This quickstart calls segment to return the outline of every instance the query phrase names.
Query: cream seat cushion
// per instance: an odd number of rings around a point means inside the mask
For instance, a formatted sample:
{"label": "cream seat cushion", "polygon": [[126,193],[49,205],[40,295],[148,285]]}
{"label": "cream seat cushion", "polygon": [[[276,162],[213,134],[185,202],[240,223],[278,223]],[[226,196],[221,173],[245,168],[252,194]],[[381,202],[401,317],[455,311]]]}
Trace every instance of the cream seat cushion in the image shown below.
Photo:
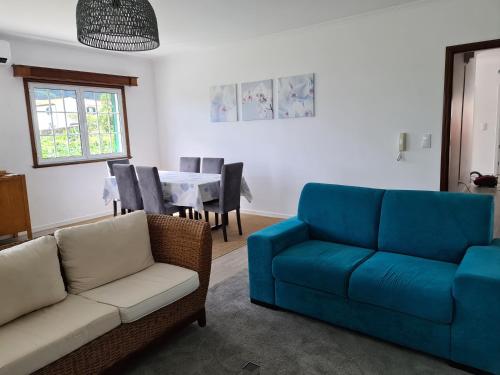
{"label": "cream seat cushion", "polygon": [[65,286],[61,275],[56,242],[53,237],[47,236],[4,250],[0,252],[0,326],[23,315],[43,307],[48,306],[63,300],[66,296]]}
{"label": "cream seat cushion", "polygon": [[68,283],[68,291],[73,294],[78,294],[132,274],[151,266],[154,262],[151,249],[147,218],[144,211],[138,211],[105,221],[58,230],[55,234],[60,251],[63,266]]}
{"label": "cream seat cushion", "polygon": [[82,293],[79,295],[89,299],[114,306],[119,309],[122,323],[129,323],[137,320],[188,295],[196,290],[199,286],[199,280],[197,272],[173,265],[161,263],[155,263],[154,265],[144,270],[137,273],[94,289]]}
{"label": "cream seat cushion", "polygon": [[31,313],[0,327],[0,375],[8,375],[27,374],[37,370],[73,351],[120,325],[120,320],[118,310],[111,306],[91,301],[85,298],[69,294],[66,299],[56,304]]}

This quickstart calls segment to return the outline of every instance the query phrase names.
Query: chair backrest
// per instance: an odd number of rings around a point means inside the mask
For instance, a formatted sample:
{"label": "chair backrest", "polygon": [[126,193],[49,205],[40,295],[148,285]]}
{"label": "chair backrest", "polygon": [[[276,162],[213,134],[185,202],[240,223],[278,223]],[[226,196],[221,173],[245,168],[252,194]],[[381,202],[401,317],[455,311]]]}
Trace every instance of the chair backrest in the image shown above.
{"label": "chair backrest", "polygon": [[236,209],[240,207],[240,197],[243,163],[236,163],[223,165],[221,173],[221,177],[220,196],[219,200],[221,209],[224,212],[228,212]]}
{"label": "chair backrest", "polygon": [[308,224],[311,238],[318,240],[335,242],[347,245],[377,249],[380,214],[384,190],[347,186],[313,183],[308,183],[303,189],[300,199],[298,213],[298,218]]}
{"label": "chair backrest", "polygon": [[477,245],[482,246],[490,244],[493,238],[494,226],[494,196],[478,194],[423,191],[404,191],[390,190],[385,193],[382,205],[381,213],[379,239],[379,250],[448,262],[459,263],[462,259],[468,247]]}
{"label": "chair backrest", "polygon": [[122,209],[137,210],[143,210],[143,205],[135,169],[133,165],[115,164],[113,168],[117,184],[120,197],[120,204]]}
{"label": "chair backrest", "polygon": [[224,158],[203,158],[202,167],[202,173],[204,173],[221,174],[222,168],[224,164]]}
{"label": "chair backrest", "polygon": [[121,164],[129,165],[130,163],[129,159],[117,159],[113,160],[107,160],[106,162],[108,167],[108,171],[110,176],[115,176],[113,167],[118,164],[123,165]]}
{"label": "chair backrest", "polygon": [[140,191],[142,196],[145,212],[149,214],[164,214],[166,213],[164,197],[157,167],[137,167],[137,172],[139,180]]}
{"label": "chair backrest", "polygon": [[180,171],[183,172],[187,172],[200,173],[200,169],[201,159],[200,157],[181,157],[180,160]]}

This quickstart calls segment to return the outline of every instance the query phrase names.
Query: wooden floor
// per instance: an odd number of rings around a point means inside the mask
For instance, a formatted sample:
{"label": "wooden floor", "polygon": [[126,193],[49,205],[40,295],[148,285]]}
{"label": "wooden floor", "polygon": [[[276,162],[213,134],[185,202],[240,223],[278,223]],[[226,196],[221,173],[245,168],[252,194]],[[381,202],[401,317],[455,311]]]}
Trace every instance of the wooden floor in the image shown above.
{"label": "wooden floor", "polygon": [[212,265],[211,273],[210,282],[209,286],[211,287],[233,276],[243,270],[248,270],[247,249],[248,247],[244,246],[225,255],[213,260]]}

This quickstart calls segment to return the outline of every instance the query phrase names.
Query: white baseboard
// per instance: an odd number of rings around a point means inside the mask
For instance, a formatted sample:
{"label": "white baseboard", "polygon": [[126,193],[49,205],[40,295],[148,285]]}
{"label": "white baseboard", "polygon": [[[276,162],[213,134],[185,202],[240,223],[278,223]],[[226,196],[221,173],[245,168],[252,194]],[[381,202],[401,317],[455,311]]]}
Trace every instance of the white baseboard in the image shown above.
{"label": "white baseboard", "polygon": [[249,209],[243,209],[242,207],[241,212],[243,213],[255,215],[271,217],[278,218],[287,219],[292,217],[296,215],[291,215],[287,214],[279,213],[268,211],[255,210]]}
{"label": "white baseboard", "polygon": [[54,223],[35,226],[31,229],[34,233],[52,229],[81,222],[98,218],[112,215],[112,211],[109,210],[98,213],[96,213],[83,216],[69,219],[62,221]]}

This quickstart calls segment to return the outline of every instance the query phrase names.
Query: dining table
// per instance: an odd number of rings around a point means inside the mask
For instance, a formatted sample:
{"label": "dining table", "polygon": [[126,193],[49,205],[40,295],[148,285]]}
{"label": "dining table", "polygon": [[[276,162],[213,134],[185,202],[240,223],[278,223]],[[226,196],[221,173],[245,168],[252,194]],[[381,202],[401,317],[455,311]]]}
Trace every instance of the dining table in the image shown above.
{"label": "dining table", "polygon": [[[196,211],[201,213],[204,209],[204,203],[219,199],[221,174],[197,173],[173,171],[159,171],[160,180],[165,201],[177,206],[184,207],[191,207]],[[114,176],[109,176],[104,179],[103,199],[106,205],[114,201],[119,201],[119,196],[118,187]],[[251,203],[253,198],[249,186],[243,176],[240,191],[240,195],[244,197],[247,201]]]}

